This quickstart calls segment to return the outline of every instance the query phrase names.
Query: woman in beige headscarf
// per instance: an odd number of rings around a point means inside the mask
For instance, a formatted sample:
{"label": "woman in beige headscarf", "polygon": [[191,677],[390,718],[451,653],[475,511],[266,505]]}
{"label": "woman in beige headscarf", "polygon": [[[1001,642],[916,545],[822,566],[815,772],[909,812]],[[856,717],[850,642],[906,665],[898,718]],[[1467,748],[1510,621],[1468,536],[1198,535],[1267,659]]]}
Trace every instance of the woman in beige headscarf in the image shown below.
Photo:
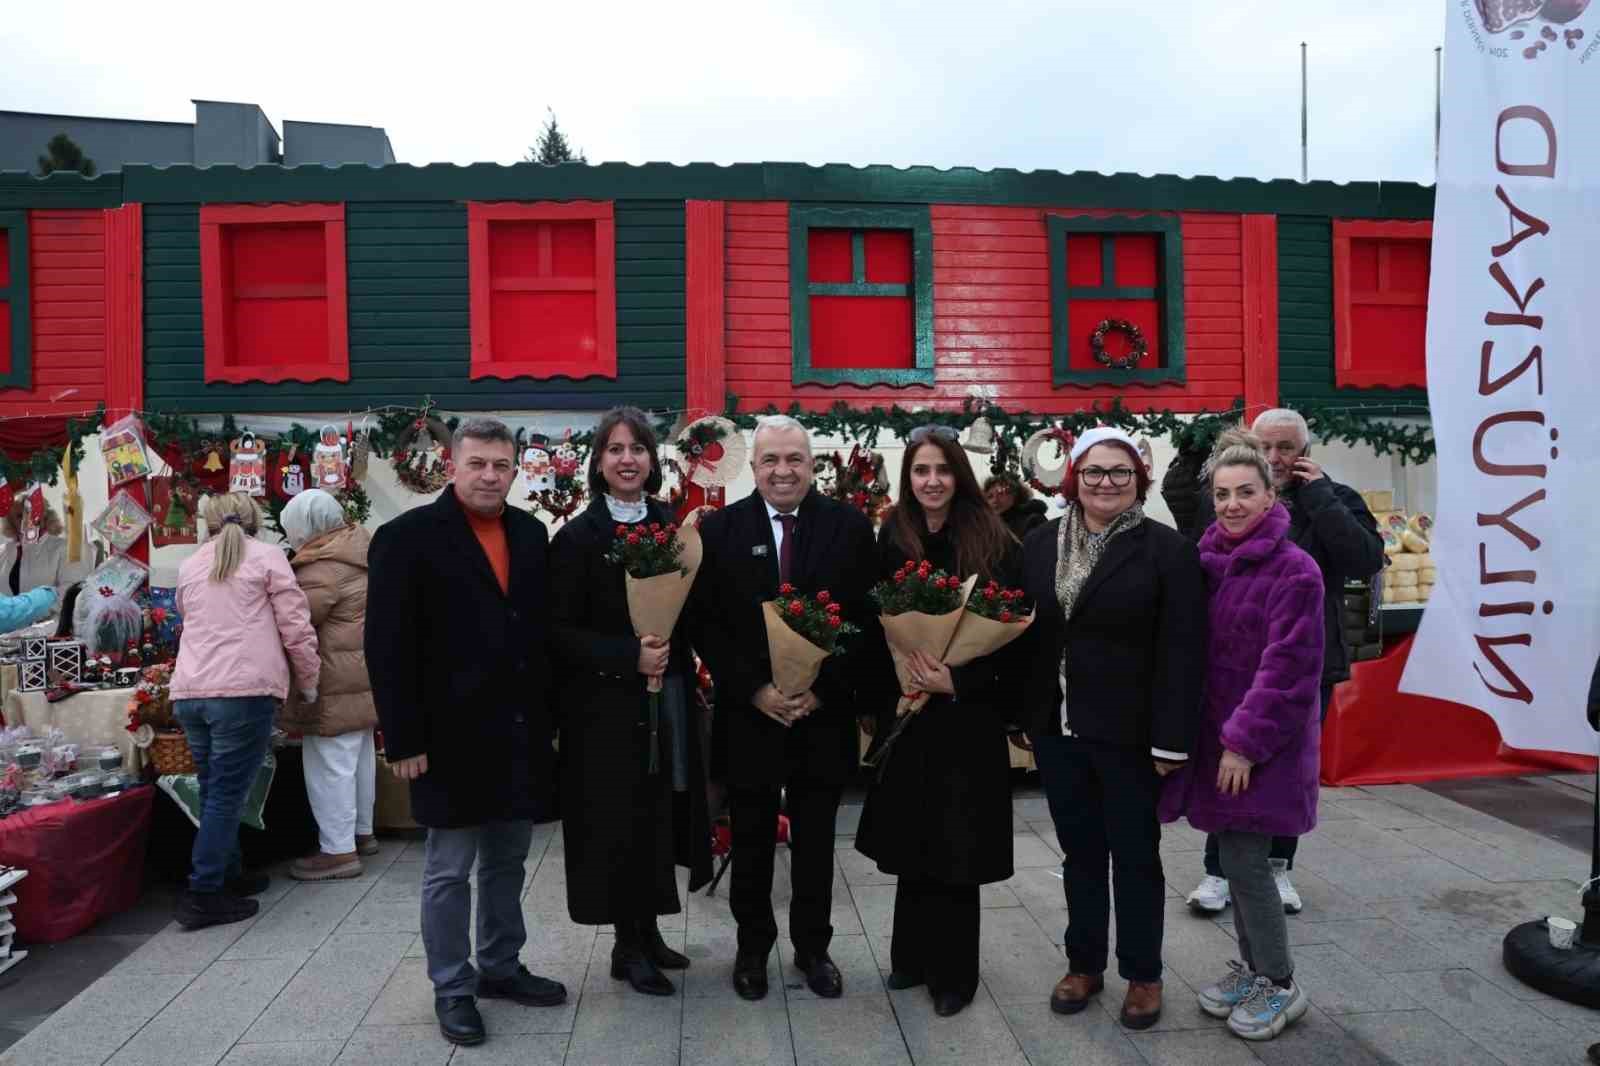
{"label": "woman in beige headscarf", "polygon": [[282,512],[280,523],[295,553],[290,563],[310,605],[312,623],[317,632],[321,666],[320,699],[308,704],[291,696],[277,719],[283,729],[304,734],[303,757],[307,796],[319,828],[319,852],[294,861],[289,876],[304,881],[357,877],[363,872],[360,857],[379,851],[373,832],[375,780],[374,729],[377,719],[363,648],[366,615],[368,530],[348,523],[342,504],[327,492],[315,488],[296,495]]}
{"label": "woman in beige headscarf", "polygon": [[53,507],[46,504],[42,523],[35,539],[30,540],[25,536],[28,495],[19,495],[13,501],[9,510],[0,521],[0,530],[7,540],[0,549],[0,594],[18,595],[36,588],[49,587],[59,596],[71,582],[66,572],[66,546],[61,519]]}

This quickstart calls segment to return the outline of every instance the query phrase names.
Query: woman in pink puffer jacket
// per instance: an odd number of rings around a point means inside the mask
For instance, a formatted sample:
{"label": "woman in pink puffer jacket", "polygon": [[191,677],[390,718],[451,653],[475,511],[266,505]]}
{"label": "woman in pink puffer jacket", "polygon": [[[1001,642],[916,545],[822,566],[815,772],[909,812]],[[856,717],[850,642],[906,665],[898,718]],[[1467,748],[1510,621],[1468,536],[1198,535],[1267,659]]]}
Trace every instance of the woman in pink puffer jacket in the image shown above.
{"label": "woman in pink puffer jacket", "polygon": [[183,621],[183,636],[171,686],[174,708],[196,762],[202,811],[193,851],[188,890],[178,903],[177,922],[190,929],[242,920],[256,913],[259,904],[249,897],[265,889],[265,877],[243,878],[238,843],[239,813],[266,753],[278,704],[288,696],[292,674],[306,702],[315,702],[320,668],[317,639],[311,624],[308,603],[282,551],[253,539],[260,519],[252,498],[238,493],[207,497],[201,506],[209,538],[180,568],[177,606]]}

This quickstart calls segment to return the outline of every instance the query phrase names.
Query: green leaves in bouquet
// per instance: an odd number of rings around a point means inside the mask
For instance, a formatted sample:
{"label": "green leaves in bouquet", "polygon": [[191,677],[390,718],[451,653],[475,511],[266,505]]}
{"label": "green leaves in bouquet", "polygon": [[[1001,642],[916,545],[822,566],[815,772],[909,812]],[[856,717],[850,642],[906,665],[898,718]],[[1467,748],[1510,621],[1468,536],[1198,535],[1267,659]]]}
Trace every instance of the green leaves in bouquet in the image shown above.
{"label": "green leaves in bouquet", "polygon": [[918,612],[934,615],[946,614],[960,607],[962,580],[941,570],[934,570],[927,560],[919,562],[909,560],[889,579],[879,582],[871,591],[870,595],[882,614],[891,616],[909,612]]}
{"label": "green leaves in bouquet", "polygon": [[811,643],[832,654],[844,651],[839,645],[840,639],[859,633],[859,628],[843,619],[841,605],[834,601],[827,590],[821,590],[812,598],[800,593],[790,584],[786,583],[779,586],[779,596],[775,603],[780,615],[788,626]]}
{"label": "green leaves in bouquet", "polygon": [[605,556],[606,562],[623,567],[626,573],[638,580],[672,573],[687,573],[687,569],[678,561],[684,546],[677,539],[678,526],[674,523],[631,526],[619,524],[615,527],[613,543]]}
{"label": "green leaves in bouquet", "polygon": [[1004,588],[994,581],[989,581],[983,588],[974,590],[966,605],[966,610],[982,617],[1005,623],[1022,622],[1028,615],[1028,610],[1024,603],[1024,592],[1019,589]]}

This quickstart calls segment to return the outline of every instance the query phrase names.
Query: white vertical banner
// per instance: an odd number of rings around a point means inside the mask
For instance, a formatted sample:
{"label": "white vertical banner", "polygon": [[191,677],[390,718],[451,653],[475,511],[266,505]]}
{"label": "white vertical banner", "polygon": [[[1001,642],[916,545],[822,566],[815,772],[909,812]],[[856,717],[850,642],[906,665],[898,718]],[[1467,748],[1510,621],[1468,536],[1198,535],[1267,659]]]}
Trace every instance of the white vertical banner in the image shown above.
{"label": "white vertical banner", "polygon": [[1594,114],[1600,95],[1600,19],[1586,12],[1590,0],[1447,0],[1442,128],[1427,326],[1428,392],[1438,453],[1438,511],[1432,544],[1439,576],[1402,679],[1402,690],[1475,706],[1495,719],[1505,743],[1517,748],[1592,753],[1597,741],[1586,720],[1586,696],[1600,646],[1600,125]]}

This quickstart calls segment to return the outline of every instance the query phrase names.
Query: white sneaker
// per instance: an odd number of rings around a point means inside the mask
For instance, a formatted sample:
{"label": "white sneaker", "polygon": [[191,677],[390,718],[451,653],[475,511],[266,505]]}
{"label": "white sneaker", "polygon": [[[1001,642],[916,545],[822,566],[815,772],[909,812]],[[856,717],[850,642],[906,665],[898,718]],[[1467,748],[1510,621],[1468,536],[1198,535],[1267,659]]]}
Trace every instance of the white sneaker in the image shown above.
{"label": "white sneaker", "polygon": [[1228,1027],[1236,1035],[1246,1040],[1259,1041],[1271,1040],[1306,1012],[1309,1002],[1297,982],[1287,989],[1276,986],[1269,978],[1258,976],[1248,996],[1234,1008],[1228,1018]]}
{"label": "white sneaker", "polygon": [[1269,860],[1282,905],[1286,914],[1299,914],[1303,908],[1302,899],[1290,880],[1287,861],[1282,858]]}
{"label": "white sneaker", "polygon": [[1186,898],[1189,908],[1198,913],[1207,913],[1214,914],[1222,912],[1232,901],[1228,881],[1224,878],[1208,874]]}

